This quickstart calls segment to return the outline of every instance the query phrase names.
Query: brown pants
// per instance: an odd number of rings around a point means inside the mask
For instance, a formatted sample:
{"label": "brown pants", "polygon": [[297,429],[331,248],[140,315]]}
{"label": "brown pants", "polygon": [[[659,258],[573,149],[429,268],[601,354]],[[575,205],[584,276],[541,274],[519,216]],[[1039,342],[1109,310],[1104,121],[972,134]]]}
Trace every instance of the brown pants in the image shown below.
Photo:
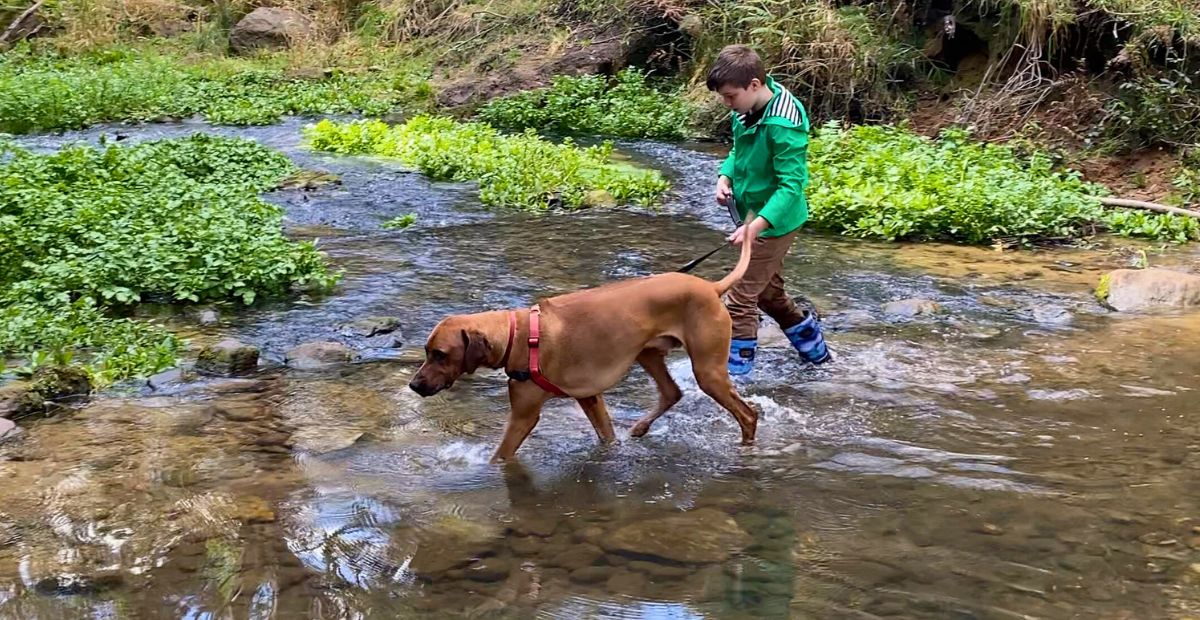
{"label": "brown pants", "polygon": [[802,322],[804,316],[784,290],[784,281],[781,274],[783,261],[799,231],[795,231],[780,237],[756,239],[750,264],[745,276],[728,291],[725,303],[733,321],[732,335],[734,339],[755,339],[757,335],[760,309],[778,323],[783,330]]}

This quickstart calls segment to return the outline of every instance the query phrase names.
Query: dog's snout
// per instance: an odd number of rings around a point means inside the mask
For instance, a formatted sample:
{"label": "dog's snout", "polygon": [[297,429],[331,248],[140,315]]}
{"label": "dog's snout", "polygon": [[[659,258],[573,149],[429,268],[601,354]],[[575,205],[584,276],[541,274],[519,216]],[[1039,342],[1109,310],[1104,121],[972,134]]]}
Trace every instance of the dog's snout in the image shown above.
{"label": "dog's snout", "polygon": [[425,397],[429,396],[437,392],[437,390],[433,388],[427,383],[418,377],[416,377],[410,381],[409,388],[420,396]]}

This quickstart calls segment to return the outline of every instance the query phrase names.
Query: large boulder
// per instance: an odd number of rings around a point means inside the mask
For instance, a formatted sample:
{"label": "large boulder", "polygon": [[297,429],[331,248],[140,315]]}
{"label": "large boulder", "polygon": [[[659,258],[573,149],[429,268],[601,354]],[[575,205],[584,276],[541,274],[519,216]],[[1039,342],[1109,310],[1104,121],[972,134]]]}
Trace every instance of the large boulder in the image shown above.
{"label": "large boulder", "polygon": [[225,339],[213,345],[205,346],[200,352],[194,369],[202,374],[225,376],[240,374],[252,371],[257,367],[259,352],[257,347],[245,344],[233,339]]}
{"label": "large boulder", "polygon": [[726,512],[713,508],[702,508],[673,516],[641,521],[620,528],[601,541],[603,548],[609,552],[637,556],[652,556],[680,563],[693,564],[717,563],[726,560],[737,550],[750,542],[750,537]]}
{"label": "large boulder", "polygon": [[302,14],[292,9],[280,7],[259,7],[238,21],[230,33],[230,48],[236,53],[242,54],[258,49],[280,49],[289,47],[292,42],[309,36],[312,28],[310,20]]}
{"label": "large boulder", "polygon": [[1122,312],[1128,312],[1161,308],[1177,308],[1200,307],[1200,276],[1164,269],[1146,269],[1138,270],[1120,269],[1111,272],[1102,277],[1096,291],[1096,296],[1104,303],[1113,309]]}

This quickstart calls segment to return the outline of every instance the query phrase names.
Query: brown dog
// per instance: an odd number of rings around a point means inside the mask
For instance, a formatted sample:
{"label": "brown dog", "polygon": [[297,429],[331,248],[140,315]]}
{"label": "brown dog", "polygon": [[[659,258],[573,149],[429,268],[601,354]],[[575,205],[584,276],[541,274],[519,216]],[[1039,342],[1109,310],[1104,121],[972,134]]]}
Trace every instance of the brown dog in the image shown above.
{"label": "brown dog", "polygon": [[[731,338],[731,319],[720,297],[746,273],[755,239],[744,240],[738,262],[730,275],[715,283],[683,273],[668,273],[619,282],[546,299],[532,309],[487,312],[446,317],[432,331],[425,346],[426,358],[408,386],[424,398],[451,387],[457,378],[480,367],[503,368],[510,378],[508,385],[511,410],[502,441],[491,460],[509,460],[538,422],[543,404],[555,395],[576,398],[601,440],[607,443],[615,439],[612,423],[603,401],[603,393],[621,381],[636,360],[656,382],[660,398],[656,410],[638,420],[630,432],[635,438],[645,435],[653,422],[681,399],[682,393],[669,374],[664,358],[671,349],[683,346],[690,357],[698,386],[733,415],[740,427],[743,445],[754,442],[758,413],[740,398],[728,376],[727,361]],[[531,340],[531,323],[535,323],[536,338]]]}

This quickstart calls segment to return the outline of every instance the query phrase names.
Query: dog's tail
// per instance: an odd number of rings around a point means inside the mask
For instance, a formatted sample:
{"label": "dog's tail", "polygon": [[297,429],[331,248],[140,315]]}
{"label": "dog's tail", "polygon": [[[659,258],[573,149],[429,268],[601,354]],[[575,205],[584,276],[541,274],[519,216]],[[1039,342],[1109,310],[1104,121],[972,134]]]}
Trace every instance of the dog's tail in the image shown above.
{"label": "dog's tail", "polygon": [[[743,240],[739,259],[733,270],[726,277],[713,284],[718,296],[725,294],[732,286],[742,279],[748,269],[750,263],[752,251],[756,236],[747,235]],[[745,221],[748,223],[754,219],[754,213],[750,213]]]}

